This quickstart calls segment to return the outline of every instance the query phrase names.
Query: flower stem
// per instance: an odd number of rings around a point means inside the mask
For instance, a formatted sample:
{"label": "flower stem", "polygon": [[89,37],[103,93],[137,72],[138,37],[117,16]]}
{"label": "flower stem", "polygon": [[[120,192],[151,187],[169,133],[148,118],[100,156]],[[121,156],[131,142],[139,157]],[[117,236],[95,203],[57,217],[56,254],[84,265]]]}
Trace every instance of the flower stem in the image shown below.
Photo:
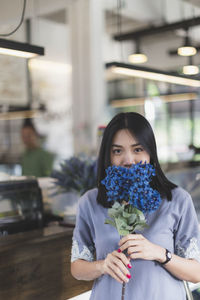
{"label": "flower stem", "polygon": [[[124,282],[123,281],[122,288],[121,300],[124,300],[125,298],[125,291],[126,283]],[[127,249],[122,252],[127,256]],[[120,240],[123,236],[124,235],[120,235]]]}
{"label": "flower stem", "polygon": [[125,298],[125,287],[126,283],[124,282],[122,285],[122,289],[121,300],[124,300]]}

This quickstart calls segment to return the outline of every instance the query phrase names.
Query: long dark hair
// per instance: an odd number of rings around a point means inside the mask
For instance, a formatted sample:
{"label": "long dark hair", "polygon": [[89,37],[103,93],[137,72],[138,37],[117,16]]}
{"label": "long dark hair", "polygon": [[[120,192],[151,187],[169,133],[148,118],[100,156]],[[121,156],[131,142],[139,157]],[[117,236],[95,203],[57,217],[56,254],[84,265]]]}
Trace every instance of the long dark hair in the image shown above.
{"label": "long dark hair", "polygon": [[150,185],[160,193],[162,197],[166,197],[170,201],[172,198],[172,189],[178,186],[168,180],[164,174],[161,168],[158,160],[156,143],[154,134],[151,126],[149,122],[141,115],[137,113],[133,112],[128,112],[126,113],[120,113],[115,116],[110,122],[105,129],[100,149],[98,163],[97,179],[98,189],[97,202],[106,207],[110,207],[110,203],[106,202],[106,191],[104,185],[101,184],[102,179],[106,177],[106,168],[111,165],[110,156],[110,152],[113,138],[116,133],[117,132],[122,129],[128,129],[137,140],[144,148],[150,156],[150,163],[155,166],[156,174]]}

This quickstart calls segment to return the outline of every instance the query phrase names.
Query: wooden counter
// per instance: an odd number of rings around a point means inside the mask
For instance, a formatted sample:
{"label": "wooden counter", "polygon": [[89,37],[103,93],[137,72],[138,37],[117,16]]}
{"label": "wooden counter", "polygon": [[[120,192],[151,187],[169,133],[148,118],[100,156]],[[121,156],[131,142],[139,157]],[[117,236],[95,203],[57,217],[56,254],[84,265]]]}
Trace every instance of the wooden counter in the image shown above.
{"label": "wooden counter", "polygon": [[80,281],[75,280],[71,275],[70,270],[70,262],[72,233],[73,229],[59,226],[55,226],[48,227],[42,230],[37,230],[29,232],[0,237],[0,299],[5,300],[65,300],[88,290],[92,288],[92,282]]}

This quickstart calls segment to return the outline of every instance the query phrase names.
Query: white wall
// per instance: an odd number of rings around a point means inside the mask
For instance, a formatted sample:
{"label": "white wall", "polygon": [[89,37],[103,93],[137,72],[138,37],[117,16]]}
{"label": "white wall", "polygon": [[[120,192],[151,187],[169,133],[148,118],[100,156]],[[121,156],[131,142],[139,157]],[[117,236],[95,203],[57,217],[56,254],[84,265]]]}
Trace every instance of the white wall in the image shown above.
{"label": "white wall", "polygon": [[66,158],[73,154],[72,117],[72,91],[71,74],[72,70],[70,53],[69,48],[69,36],[67,24],[60,24],[43,19],[39,19],[32,22],[32,42],[45,47],[46,52],[44,57],[30,61],[30,66],[33,88],[33,103],[36,107],[39,104],[43,104],[46,106],[47,112],[41,115],[43,116],[36,120],[38,129],[41,133],[47,136],[46,144],[46,148],[56,153],[57,153],[59,159]]}

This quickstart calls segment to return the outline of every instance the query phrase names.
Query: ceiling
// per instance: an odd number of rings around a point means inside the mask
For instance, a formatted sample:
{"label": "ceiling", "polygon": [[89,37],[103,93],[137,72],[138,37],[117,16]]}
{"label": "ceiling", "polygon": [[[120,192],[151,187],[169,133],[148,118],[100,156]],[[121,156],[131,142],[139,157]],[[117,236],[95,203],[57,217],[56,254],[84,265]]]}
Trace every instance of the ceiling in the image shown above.
{"label": "ceiling", "polygon": [[[152,63],[152,66],[158,67],[156,64],[157,58],[157,54],[163,51],[163,48],[166,51],[173,49],[173,45],[180,45],[184,31],[180,29],[169,30],[164,33],[154,33],[152,29],[160,28],[172,24],[196,17],[200,16],[200,0],[120,0],[101,0],[104,12],[105,20],[105,27],[106,31],[112,38],[128,32],[140,33],[140,38],[142,41],[142,45],[147,52],[149,50]],[[28,0],[25,17],[28,18],[33,18],[41,17],[62,24],[67,24],[67,14],[68,6],[71,1],[69,0]],[[22,9],[23,4],[23,0],[1,0],[0,21],[0,32],[6,31],[6,25],[9,28],[14,27],[14,24],[18,24]],[[200,26],[197,26],[190,31],[191,38],[195,43],[200,44]],[[152,34],[142,34],[143,28],[147,28],[148,33],[152,30]],[[85,1],[85,3],[91,2],[96,0],[76,0],[76,3]],[[128,40],[124,39],[123,44],[128,42],[134,44],[134,39]],[[159,66],[163,67],[162,62],[166,57],[163,56]],[[197,55],[195,59],[200,64],[200,59]],[[181,63],[177,62],[177,65],[181,65],[183,60],[178,59]],[[174,60],[172,57],[172,65],[174,64]],[[157,51],[155,51],[156,45],[157,44]],[[122,5],[119,7],[119,2]]]}

